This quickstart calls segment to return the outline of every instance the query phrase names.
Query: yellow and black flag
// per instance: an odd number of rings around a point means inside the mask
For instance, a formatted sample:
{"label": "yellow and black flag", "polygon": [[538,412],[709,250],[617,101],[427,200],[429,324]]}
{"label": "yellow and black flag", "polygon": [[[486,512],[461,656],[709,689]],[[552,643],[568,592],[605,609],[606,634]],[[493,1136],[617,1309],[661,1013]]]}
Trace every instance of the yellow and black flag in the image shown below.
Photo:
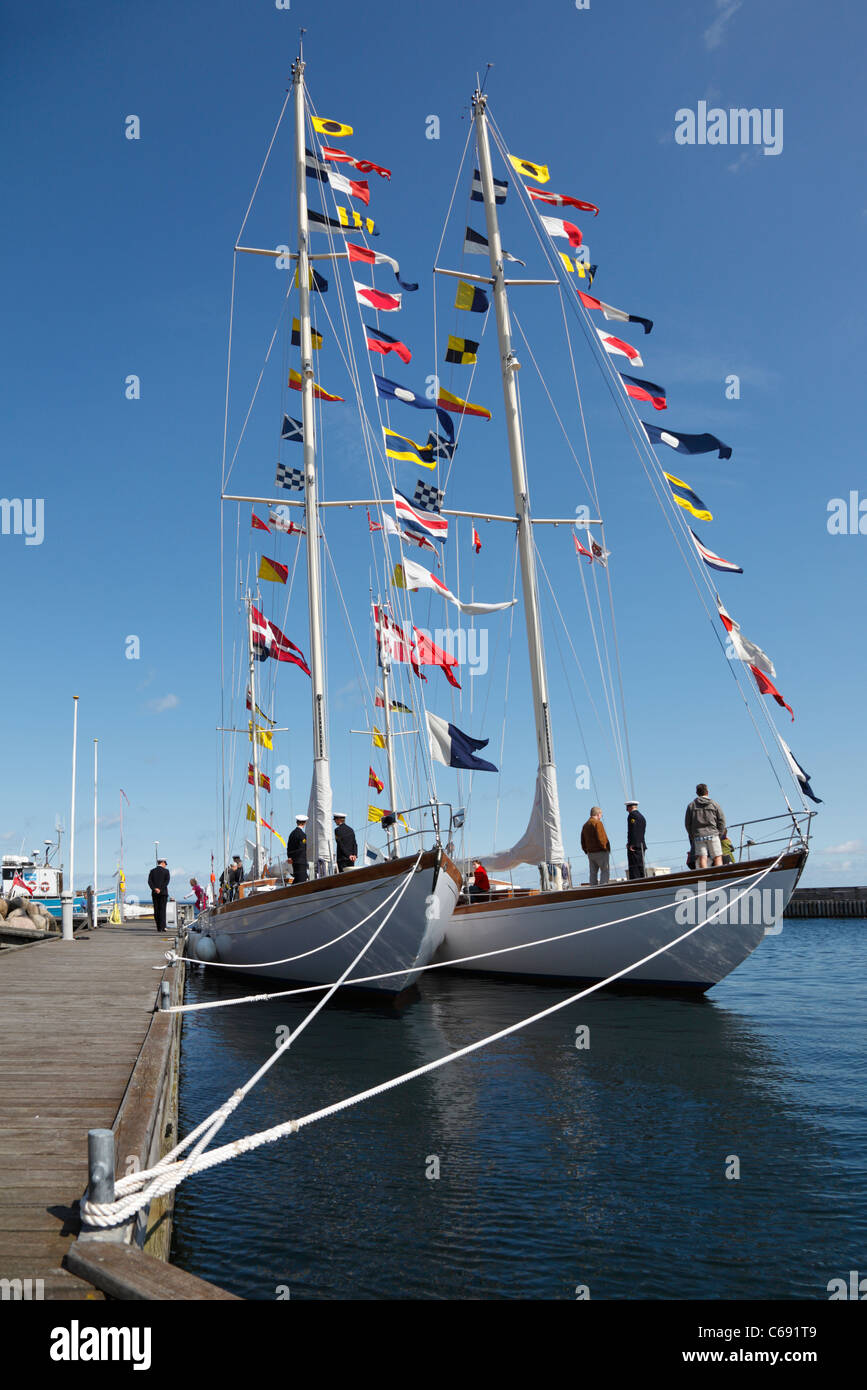
{"label": "yellow and black flag", "polygon": [[349,125],[325,118],[321,117],[313,117],[312,122],[314,129],[317,133],[331,137],[345,137],[353,134],[353,128]]}
{"label": "yellow and black flag", "polygon": [[459,280],[455,304],[456,309],[466,310],[476,312],[485,312],[490,305],[485,291],[464,280]]}
{"label": "yellow and black flag", "polygon": [[379,235],[378,231],[372,218],[364,216],[354,209],[347,209],[338,205],[337,210],[340,225],[345,228],[347,227],[365,231],[370,235]]}
{"label": "yellow and black flag", "polygon": [[546,184],[549,180],[550,176],[548,167],[531,162],[509,154],[509,160],[516,171],[526,177],[532,179],[541,184]]}
{"label": "yellow and black flag", "polygon": [[448,335],[447,349],[444,360],[448,363],[459,364],[463,365],[476,363],[479,344],[471,339]]}
{"label": "yellow and black flag", "polygon": [[[295,346],[300,346],[301,342],[300,329],[300,322],[297,318],[293,318],[292,323],[291,343]],[[323,340],[322,334],[311,328],[312,346],[313,350],[318,350],[322,348]]]}

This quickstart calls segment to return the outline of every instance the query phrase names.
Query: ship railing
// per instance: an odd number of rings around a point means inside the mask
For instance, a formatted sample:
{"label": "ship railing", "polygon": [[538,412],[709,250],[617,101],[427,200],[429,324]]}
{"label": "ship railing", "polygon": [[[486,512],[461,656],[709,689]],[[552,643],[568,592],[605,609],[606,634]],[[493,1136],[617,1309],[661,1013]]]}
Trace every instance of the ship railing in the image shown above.
{"label": "ship railing", "polygon": [[733,832],[739,831],[736,858],[738,862],[751,860],[753,850],[759,850],[759,857],[766,857],[765,850],[784,848],[789,851],[802,848],[808,850],[812,818],[818,813],[811,811],[791,811],[774,816],[759,818],[729,825],[728,837],[734,845],[735,836]]}

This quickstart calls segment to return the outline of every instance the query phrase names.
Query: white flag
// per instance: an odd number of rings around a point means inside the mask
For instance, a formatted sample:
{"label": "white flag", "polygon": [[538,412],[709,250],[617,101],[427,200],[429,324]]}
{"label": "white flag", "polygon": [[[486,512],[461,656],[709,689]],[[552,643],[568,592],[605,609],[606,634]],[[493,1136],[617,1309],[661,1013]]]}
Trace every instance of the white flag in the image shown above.
{"label": "white flag", "polygon": [[394,582],[396,586],[410,590],[429,589],[439,593],[457,606],[462,613],[469,615],[482,615],[503,610],[513,605],[517,600],[513,600],[492,604],[461,602],[439,579],[415,561],[406,559],[394,568]]}

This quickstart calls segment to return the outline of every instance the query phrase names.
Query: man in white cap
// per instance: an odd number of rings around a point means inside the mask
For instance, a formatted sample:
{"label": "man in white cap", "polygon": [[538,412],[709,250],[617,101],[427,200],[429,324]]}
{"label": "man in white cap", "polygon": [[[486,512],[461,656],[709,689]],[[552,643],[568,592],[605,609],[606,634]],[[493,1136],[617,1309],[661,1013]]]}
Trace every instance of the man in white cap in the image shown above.
{"label": "man in white cap", "polygon": [[638,801],[630,800],[626,802],[627,818],[627,845],[628,879],[639,879],[645,877],[645,865],[644,856],[646,849],[645,837],[646,825],[645,818],[638,809]]}
{"label": "man in white cap", "polygon": [[308,818],[306,814],[300,813],[295,817],[296,825],[287,840],[287,856],[292,862],[294,883],[304,882],[308,880],[307,842],[306,833],[306,825]]}
{"label": "man in white cap", "polygon": [[358,850],[354,829],[346,824],[346,818],[344,813],[334,813],[334,819],[336,823],[335,834],[338,872],[343,872],[353,867],[356,862]]}

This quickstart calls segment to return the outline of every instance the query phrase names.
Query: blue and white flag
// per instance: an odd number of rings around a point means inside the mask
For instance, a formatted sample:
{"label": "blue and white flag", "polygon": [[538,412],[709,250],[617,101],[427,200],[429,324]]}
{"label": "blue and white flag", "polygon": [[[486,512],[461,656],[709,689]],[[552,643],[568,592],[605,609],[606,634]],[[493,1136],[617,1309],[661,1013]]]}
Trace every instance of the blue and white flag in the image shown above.
{"label": "blue and white flag", "polygon": [[688,528],[696,546],[698,553],[708,567],[721,572],[743,574],[743,568],[717,555],[702,543],[692,528]]}
{"label": "blue and white flag", "polygon": [[[489,250],[488,238],[468,226],[465,231],[464,254],[478,254],[487,255]],[[526,262],[515,257],[503,249],[502,254],[504,260],[526,266]]]}
{"label": "blue and white flag", "polygon": [[450,442],[454,440],[454,428],[448,412],[439,408],[436,403],[386,378],[374,373],[374,379],[378,395],[384,398],[398,400],[415,408],[436,410],[441,425]]}
{"label": "blue and white flag", "polygon": [[663,443],[680,453],[689,455],[717,451],[720,459],[729,459],[732,454],[732,449],[711,433],[695,434],[676,434],[669,430],[641,421],[651,443]]}
{"label": "blue and white flag", "polygon": [[282,424],[281,439],[293,442],[303,442],[303,423],[287,415],[284,415]]}
{"label": "blue and white flag", "polygon": [[429,746],[432,759],[450,767],[472,770],[496,772],[498,767],[475,756],[476,751],[487,746],[489,739],[475,739],[440,717],[428,712],[426,716],[429,735]]}
{"label": "blue and white flag", "polygon": [[806,773],[797,761],[790,749],[779,734],[777,736],[781,745],[784,755],[793,775],[800,786],[803,793],[817,804],[823,804],[822,800],[816,796],[810,785],[810,774]]}
{"label": "blue and white flag", "polygon": [[435,431],[430,431],[424,449],[431,449],[431,458],[450,461],[454,458],[456,443],[443,440]]}
{"label": "blue and white flag", "polygon": [[402,493],[396,489],[393,489],[394,506],[398,522],[401,527],[413,535],[444,543],[448,536],[448,521],[437,513],[421,510]]}
{"label": "blue and white flag", "polygon": [[[503,204],[506,200],[509,181],[493,178],[495,201],[497,205]],[[484,202],[480,171],[474,168],[471,196],[471,201]]]}
{"label": "blue and white flag", "polygon": [[275,484],[282,488],[293,491],[304,491],[304,473],[302,469],[291,468],[279,462],[276,471]]}

